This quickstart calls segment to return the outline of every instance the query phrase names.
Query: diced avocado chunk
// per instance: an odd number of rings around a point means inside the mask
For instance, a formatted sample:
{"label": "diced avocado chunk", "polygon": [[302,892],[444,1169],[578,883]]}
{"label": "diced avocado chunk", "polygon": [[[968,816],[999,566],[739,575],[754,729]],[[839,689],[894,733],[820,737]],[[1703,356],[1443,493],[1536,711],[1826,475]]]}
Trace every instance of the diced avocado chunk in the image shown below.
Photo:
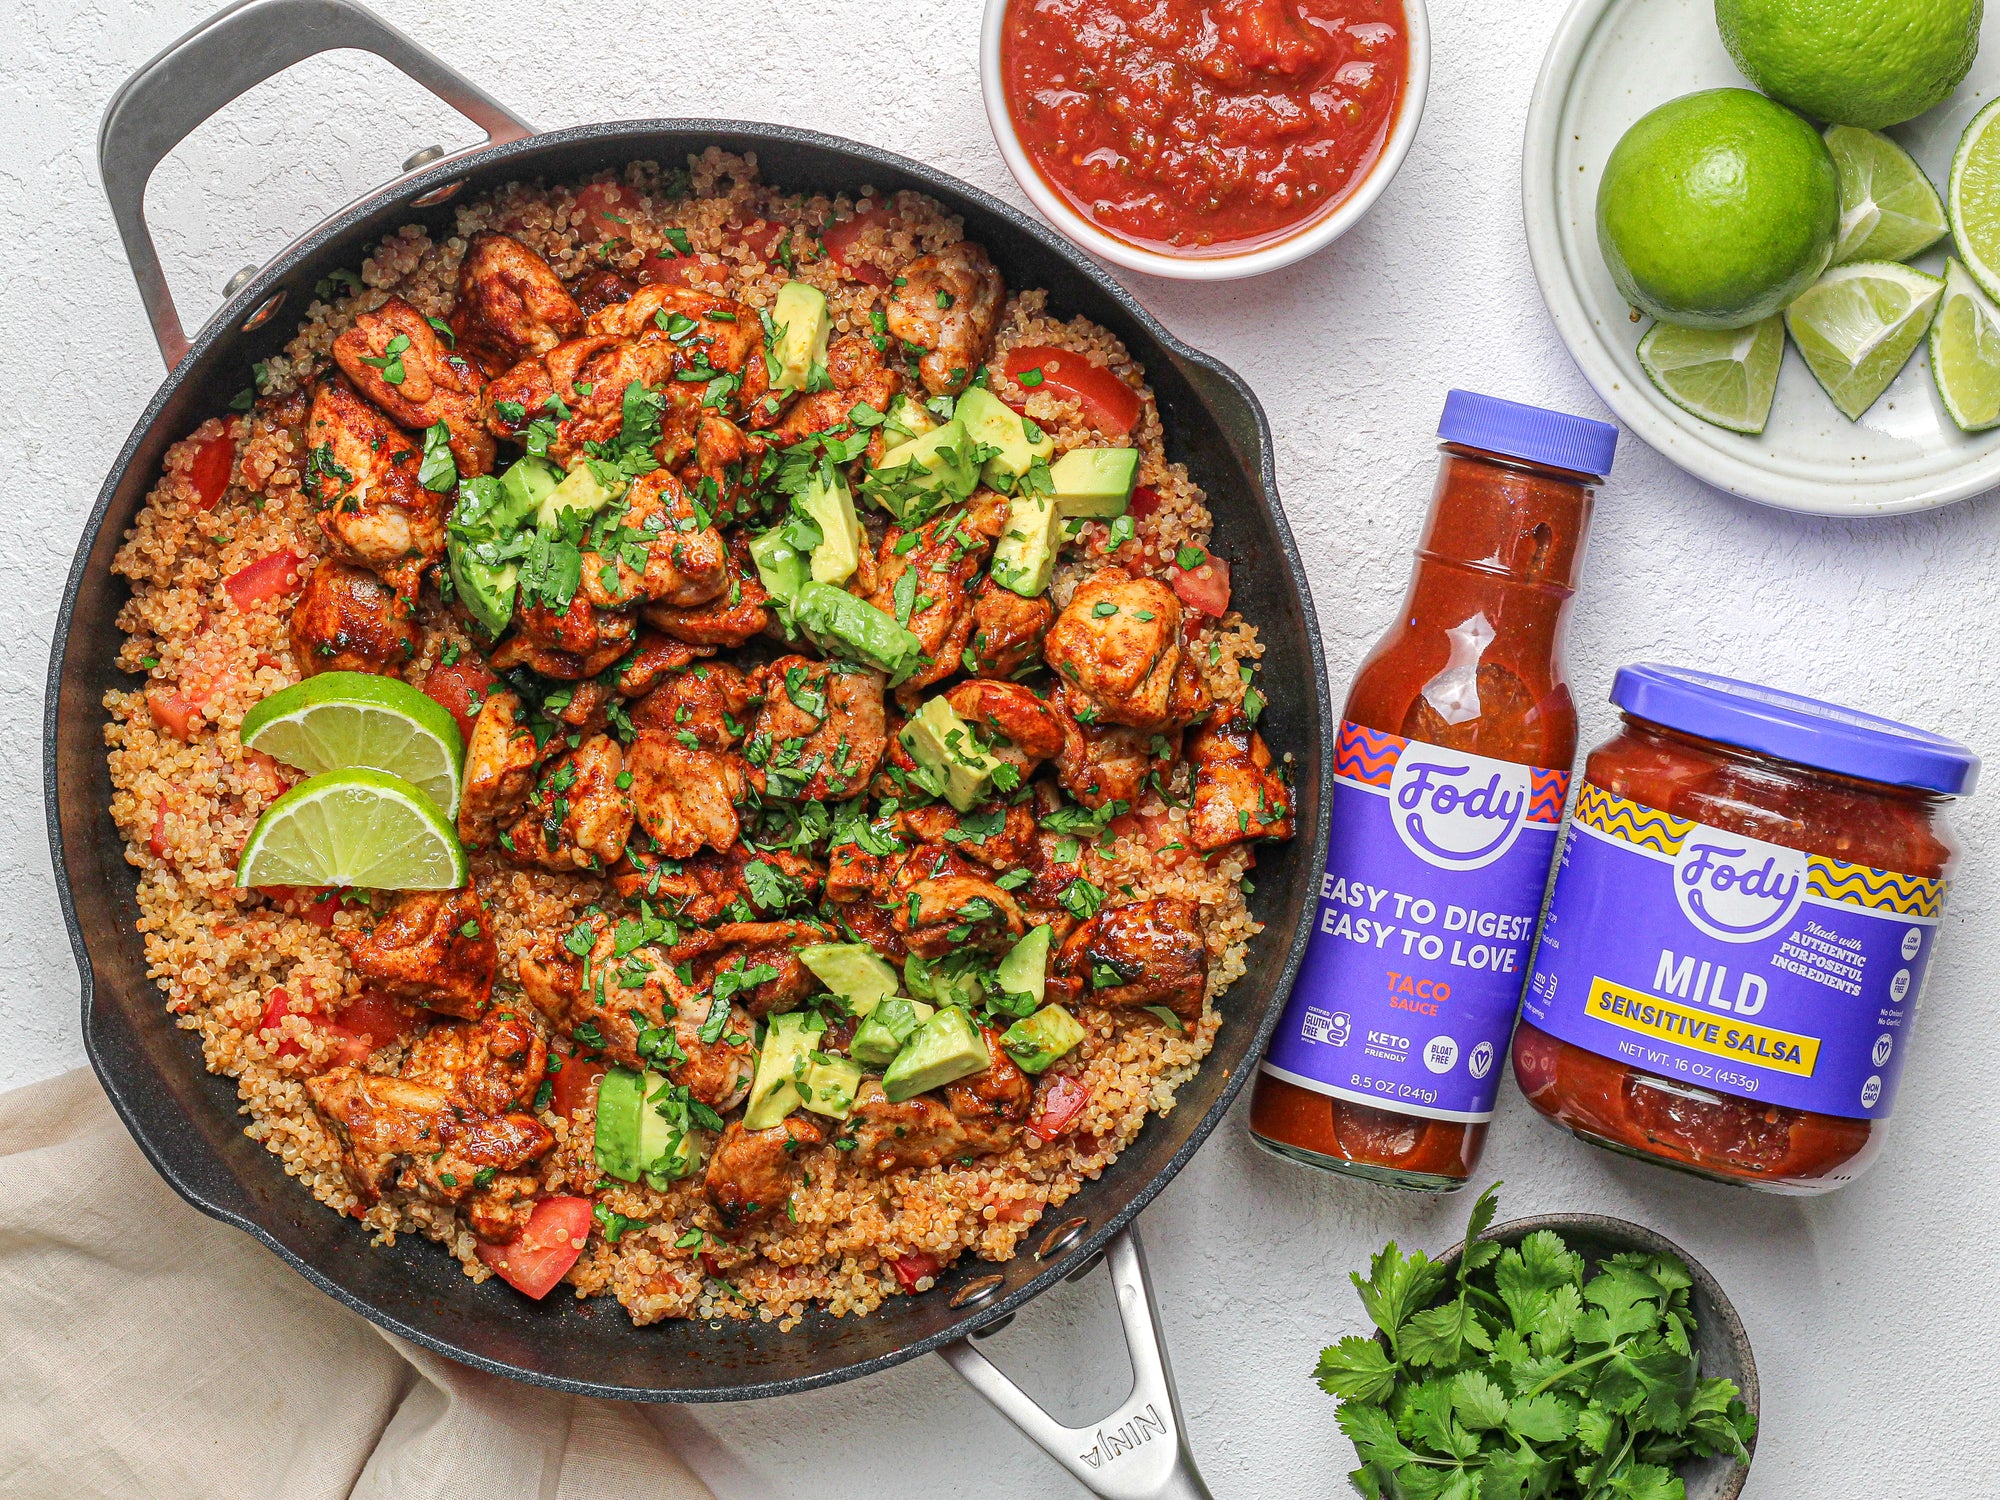
{"label": "diced avocado chunk", "polygon": [[1062,517],[1050,495],[1020,491],[1009,497],[1006,526],[996,545],[989,571],[994,582],[1023,597],[1036,598],[1047,589],[1055,571],[1061,539]]}
{"label": "diced avocado chunk", "polygon": [[846,478],[835,470],[829,473],[813,472],[797,504],[821,530],[822,540],[811,552],[811,576],[817,582],[837,585],[853,575],[857,569],[862,533]]}
{"label": "diced avocado chunk", "polygon": [[912,953],[905,961],[904,970],[905,982],[910,995],[942,1005],[955,1005],[969,1010],[977,1008],[984,998],[984,988],[979,975],[980,955],[961,951],[933,961]]}
{"label": "diced avocado chunk", "polygon": [[883,610],[838,588],[816,581],[807,581],[793,596],[793,618],[798,628],[822,650],[888,672],[894,684],[915,670],[922,657],[922,641]]}
{"label": "diced avocado chunk", "polygon": [[1051,927],[1046,923],[1031,930],[1015,943],[997,966],[997,978],[1002,989],[1012,995],[1029,995],[1039,1004],[1045,992],[1047,963],[1053,936]]}
{"label": "diced avocado chunk", "polygon": [[942,1008],[920,1027],[885,1070],[882,1087],[890,1102],[899,1102],[989,1068],[992,1061],[986,1041],[965,1012],[954,1007]]}
{"label": "diced avocado chunk", "polygon": [[555,530],[564,511],[575,511],[587,516],[593,515],[616,497],[616,492],[599,477],[591,463],[584,462],[569,472],[541,501],[537,514],[538,525],[545,530]]}
{"label": "diced avocado chunk", "polygon": [[831,329],[825,294],[808,284],[794,281],[782,286],[773,302],[770,317],[775,336],[768,364],[771,389],[783,393],[804,390],[810,382],[814,368],[824,366]]}
{"label": "diced avocado chunk", "polygon": [[[805,1076],[811,1051],[824,1027],[823,1019],[806,1012],[789,1012],[769,1017],[742,1123],[747,1130],[767,1129],[780,1123],[803,1103],[798,1083]],[[812,1021],[820,1021],[818,1028],[807,1029]]]}
{"label": "diced avocado chunk", "polygon": [[897,995],[882,1000],[872,1008],[855,1033],[849,1046],[849,1055],[860,1063],[877,1068],[885,1067],[892,1062],[910,1038],[936,1012],[933,1006]]}
{"label": "diced avocado chunk", "polygon": [[1125,514],[1136,480],[1139,454],[1135,448],[1093,448],[1072,450],[1049,466],[1057,509],[1064,517],[1110,518]]}
{"label": "diced avocado chunk", "polygon": [[1080,1043],[1086,1034],[1084,1028],[1060,1005],[1051,1004],[1040,1009],[1033,1015],[1014,1023],[1002,1036],[1002,1046],[1025,1073],[1041,1073]]}
{"label": "diced avocado chunk", "polygon": [[648,1184],[658,1191],[664,1191],[670,1183],[692,1175],[702,1164],[702,1152],[691,1131],[677,1128],[657,1106],[669,1087],[665,1079],[650,1070],[642,1075],[643,1104],[639,1116],[639,1166]]}
{"label": "diced avocado chunk", "polygon": [[563,471],[549,460],[529,455],[517,460],[498,478],[502,497],[490,519],[503,532],[515,528],[536,514],[549,493],[557,487],[564,477]]}
{"label": "diced avocado chunk", "polygon": [[977,444],[1000,450],[986,461],[982,473],[987,484],[1002,488],[1010,487],[1012,480],[1027,473],[1034,459],[1048,460],[1054,453],[1054,443],[1038,425],[1032,425],[984,387],[971,387],[959,395],[954,414]]}
{"label": "diced avocado chunk", "polygon": [[811,944],[798,950],[800,959],[813,974],[857,1014],[867,1014],[883,999],[896,994],[902,983],[897,971],[864,942]]}
{"label": "diced avocado chunk", "polygon": [[644,1106],[644,1082],[640,1073],[614,1067],[604,1074],[598,1084],[595,1114],[594,1154],[597,1167],[604,1175],[634,1183],[640,1178],[642,1114]]}
{"label": "diced avocado chunk", "polygon": [[509,624],[515,606],[518,587],[518,567],[515,563],[491,564],[475,558],[457,538],[448,538],[447,566],[455,594],[475,621],[490,638],[497,638]]}
{"label": "diced avocado chunk", "polygon": [[836,1120],[845,1120],[851,1113],[862,1079],[862,1065],[850,1056],[820,1053],[817,1057],[809,1057],[804,1077],[798,1083],[805,1109]]}
{"label": "diced avocado chunk", "polygon": [[960,812],[967,812],[989,795],[995,770],[1004,763],[980,746],[972,730],[942,695],[927,700],[903,728],[900,740],[912,757],[941,783],[944,797]]}
{"label": "diced avocado chunk", "polygon": [[749,549],[757,568],[760,581],[768,592],[778,599],[790,601],[810,578],[809,556],[793,546],[780,529],[775,528],[749,540]]}
{"label": "diced avocado chunk", "polygon": [[928,409],[905,394],[898,394],[891,403],[882,425],[886,453],[906,441],[936,430],[942,421]]}
{"label": "diced avocado chunk", "polygon": [[940,491],[954,499],[965,499],[979,486],[980,467],[971,460],[978,447],[961,420],[956,417],[931,431],[888,450],[872,472],[885,483],[871,490],[900,521],[910,508],[898,492],[921,496]]}

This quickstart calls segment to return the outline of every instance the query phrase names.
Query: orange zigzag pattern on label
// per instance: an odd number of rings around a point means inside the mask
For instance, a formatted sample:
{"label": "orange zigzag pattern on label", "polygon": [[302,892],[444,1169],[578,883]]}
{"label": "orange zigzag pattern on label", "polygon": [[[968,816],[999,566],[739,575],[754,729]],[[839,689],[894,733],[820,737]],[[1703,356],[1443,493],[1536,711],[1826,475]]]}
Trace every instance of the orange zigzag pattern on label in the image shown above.
{"label": "orange zigzag pattern on label", "polygon": [[1377,732],[1350,721],[1343,721],[1336,745],[1336,775],[1384,788],[1391,784],[1395,764],[1408,740],[1398,736]]}

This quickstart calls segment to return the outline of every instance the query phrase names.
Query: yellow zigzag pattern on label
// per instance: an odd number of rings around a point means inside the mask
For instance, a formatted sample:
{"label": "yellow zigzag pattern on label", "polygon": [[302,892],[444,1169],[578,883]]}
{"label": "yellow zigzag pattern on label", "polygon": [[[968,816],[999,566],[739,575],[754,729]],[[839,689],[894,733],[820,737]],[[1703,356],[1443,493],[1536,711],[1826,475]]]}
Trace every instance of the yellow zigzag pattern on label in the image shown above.
{"label": "yellow zigzag pattern on label", "polygon": [[[1941,911],[1945,890],[1944,881],[1870,868],[1812,855],[1808,857],[1808,893],[1829,901],[1910,916],[1937,917]],[[1698,824],[1646,806],[1585,782],[1579,791],[1574,819],[1626,843],[1647,847],[1670,856],[1677,854],[1684,839]]]}

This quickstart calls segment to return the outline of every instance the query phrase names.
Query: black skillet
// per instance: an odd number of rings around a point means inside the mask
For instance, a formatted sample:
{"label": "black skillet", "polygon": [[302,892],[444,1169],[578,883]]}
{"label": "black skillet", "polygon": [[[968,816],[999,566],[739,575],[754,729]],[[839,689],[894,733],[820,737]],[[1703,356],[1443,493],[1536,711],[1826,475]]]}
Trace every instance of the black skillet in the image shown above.
{"label": "black skillet", "polygon": [[[1299,964],[1326,842],[1324,802],[1333,739],[1320,642],[1302,567],[1277,501],[1269,429],[1256,399],[1233,372],[1175,340],[1107,273],[1035,220],[967,185],[899,155],[799,129],[723,120],[629,120],[537,134],[482,91],[351,0],[244,0],[173,43],[123,87],[106,112],[99,143],[104,183],[169,373],[122,448],[83,532],[55,629],[45,714],[45,777],[51,844],[65,917],[83,980],[83,1034],[90,1059],[123,1120],[155,1168],[194,1206],[255,1236],[322,1290],[396,1334],[479,1368],[559,1389],[611,1398],[695,1402],[775,1396],[853,1378],[935,1350],[1092,1490],[1112,1496],[1206,1495],[1188,1450],[1131,1222],[1212,1131],[1254,1066]],[[232,1082],[206,1072],[191,1036],[175,1028],[146,972],[131,871],[110,816],[102,695],[134,683],[116,668],[116,614],[127,593],[108,566],[173,442],[227,406],[255,361],[277,352],[328,272],[353,267],[383,234],[412,221],[448,233],[454,196],[525,178],[566,182],[637,159],[675,161],[711,145],[757,156],[766,180],[797,189],[916,188],[942,201],[991,252],[1011,287],[1046,287],[1057,316],[1084,315],[1111,329],[1146,366],[1174,456],[1208,492],[1218,551],[1232,563],[1235,602],[1264,639],[1265,732],[1275,753],[1294,758],[1300,838],[1260,850],[1253,909],[1266,926],[1223,1006],[1227,1019],[1203,1068],[1099,1180],[1088,1184],[1003,1267],[967,1260],[927,1295],[893,1298],[869,1318],[810,1316],[791,1333],[757,1322],[634,1326],[611,1300],[528,1302],[496,1281],[475,1287],[438,1248],[411,1236],[381,1250],[357,1224],[325,1211],[242,1131]],[[191,339],[184,335],[143,217],[142,196],[153,167],[187,133],[228,101],[293,63],[332,48],[358,48],[380,55],[487,131],[488,142],[455,155],[420,151],[401,178],[333,216],[257,271],[236,277],[223,308]],[[1038,1293],[1108,1257],[1138,1378],[1118,1412],[1088,1431],[1056,1425],[970,1346],[969,1337],[996,1329]]]}

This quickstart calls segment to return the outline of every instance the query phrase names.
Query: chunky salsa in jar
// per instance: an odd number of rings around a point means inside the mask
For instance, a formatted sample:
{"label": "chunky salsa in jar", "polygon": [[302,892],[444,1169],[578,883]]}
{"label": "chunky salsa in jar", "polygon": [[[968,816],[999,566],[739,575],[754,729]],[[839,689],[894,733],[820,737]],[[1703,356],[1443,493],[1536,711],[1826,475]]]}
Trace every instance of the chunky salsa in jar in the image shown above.
{"label": "chunky salsa in jar", "polygon": [[1860,1175],[1880,1148],[1880,1123],[1890,1115],[1955,850],[1940,816],[1946,801],[1973,788],[1979,759],[1960,744],[1894,722],[1709,674],[1643,664],[1619,672],[1611,698],[1624,711],[1624,729],[1589,756],[1512,1054],[1517,1080],[1535,1108],[1588,1141],[1718,1180],[1781,1192],[1824,1193]]}
{"label": "chunky salsa in jar", "polygon": [[1011,0],[1003,25],[1001,67],[1008,110],[1023,149],[1054,190],[1101,229],[1142,246],[1182,255],[1237,254],[1285,237],[1335,208],[1365,179],[1393,130],[1410,67],[1403,0]]}
{"label": "chunky salsa in jar", "polygon": [[1576,720],[1562,661],[1561,639],[1592,509],[1592,484],[1611,467],[1617,429],[1597,422],[1454,390],[1439,426],[1444,458],[1409,593],[1399,619],[1364,662],[1349,693],[1337,743],[1328,858],[1309,947],[1254,1089],[1251,1127],[1260,1144],[1297,1162],[1407,1188],[1438,1191],[1461,1187],[1475,1168],[1491,1116],[1556,843],[1576,740]]}

